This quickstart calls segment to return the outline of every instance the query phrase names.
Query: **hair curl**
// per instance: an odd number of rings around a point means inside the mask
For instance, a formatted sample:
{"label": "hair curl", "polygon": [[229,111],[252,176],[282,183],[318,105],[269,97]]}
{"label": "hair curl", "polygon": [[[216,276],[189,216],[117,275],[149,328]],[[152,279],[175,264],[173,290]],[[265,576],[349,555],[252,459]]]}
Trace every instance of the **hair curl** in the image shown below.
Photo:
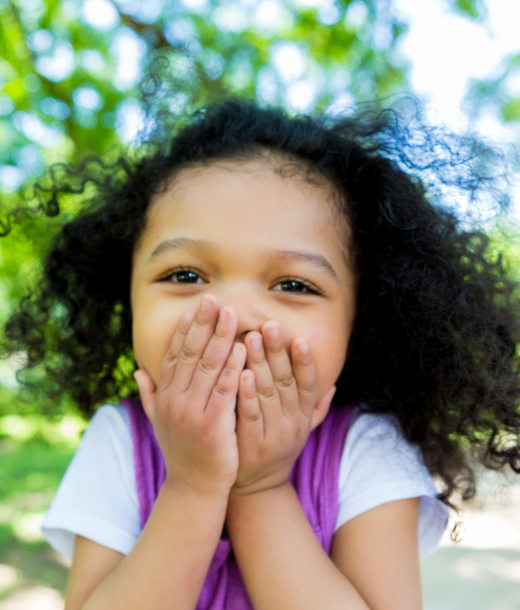
{"label": "hair curl", "polygon": [[131,311],[129,299],[132,253],[142,231],[149,202],[175,172],[183,168],[220,159],[248,159],[268,150],[326,178],[338,190],[343,212],[352,229],[351,249],[359,276],[357,312],[346,364],[337,382],[336,404],[354,400],[366,411],[396,415],[407,440],[420,446],[428,469],[444,483],[441,496],[446,503],[456,489],[464,499],[473,496],[475,484],[466,449],[474,446],[486,466],[499,469],[507,464],[520,473],[519,361],[515,351],[519,338],[519,304],[502,259],[491,254],[489,238],[481,230],[467,230],[446,203],[446,184],[474,198],[483,184],[493,188],[494,178],[483,171],[496,159],[476,141],[443,134],[437,129],[418,128],[400,120],[394,111],[364,111],[349,117],[291,117],[280,109],[262,107],[252,102],[232,98],[210,104],[167,129],[162,118],[160,139],[150,137],[141,157],[133,161],[126,157],[109,166],[100,159],[87,159],[80,167],[54,167],[50,187],[38,187],[47,194],[49,211],[55,214],[61,197],[94,189],[79,215],[64,225],[45,260],[43,279],[7,322],[6,333],[10,351],[26,351],[28,361],[21,378],[43,365],[54,396],[68,394],[88,417],[99,403],[137,394],[132,380]]}

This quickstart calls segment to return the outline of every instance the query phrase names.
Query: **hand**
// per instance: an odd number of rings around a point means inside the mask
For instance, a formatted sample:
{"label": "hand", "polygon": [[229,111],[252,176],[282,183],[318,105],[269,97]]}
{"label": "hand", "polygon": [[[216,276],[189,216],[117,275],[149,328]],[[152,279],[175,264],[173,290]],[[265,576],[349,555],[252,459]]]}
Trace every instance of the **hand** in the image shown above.
{"label": "hand", "polygon": [[323,420],[327,413],[336,388],[332,386],[318,402],[314,363],[308,342],[303,338],[295,339],[290,346],[291,360],[284,346],[279,325],[272,320],[263,324],[262,333],[250,332],[246,337],[248,370],[243,371],[240,381],[237,406],[237,432],[239,455],[239,469],[237,479],[231,493],[237,495],[249,494],[283,484],[288,478],[295,461],[302,451],[311,430]]}
{"label": "hand", "polygon": [[232,308],[222,307],[217,320],[218,309],[215,296],[205,294],[198,311],[189,310],[178,325],[162,365],[157,387],[147,372],[141,369],[135,373],[144,409],[152,424],[166,463],[167,482],[186,485],[205,494],[214,492],[227,495],[236,478],[238,467],[238,449],[235,429],[236,423],[235,408],[239,379],[246,357],[246,348],[241,344],[234,344],[237,325],[237,314]]}

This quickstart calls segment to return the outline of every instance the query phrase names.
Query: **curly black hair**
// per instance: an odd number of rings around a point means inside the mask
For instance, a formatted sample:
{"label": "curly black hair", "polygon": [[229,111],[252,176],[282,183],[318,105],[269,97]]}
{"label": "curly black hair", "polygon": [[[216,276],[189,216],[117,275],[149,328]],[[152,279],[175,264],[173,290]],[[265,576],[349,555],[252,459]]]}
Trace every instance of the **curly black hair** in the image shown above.
{"label": "curly black hair", "polygon": [[150,138],[139,158],[122,157],[114,165],[90,158],[78,167],[53,167],[50,186],[38,188],[48,195],[47,210],[56,214],[62,197],[85,193],[81,213],[64,225],[46,257],[42,282],[24,299],[5,327],[10,352],[25,351],[28,363],[19,375],[27,380],[32,370],[43,367],[54,397],[69,395],[87,417],[100,403],[136,395],[131,338],[132,315],[129,294],[133,250],[141,234],[150,200],[178,170],[216,160],[242,160],[269,154],[298,164],[308,173],[325,177],[340,196],[342,212],[353,231],[349,251],[353,254],[359,278],[357,313],[345,366],[337,382],[336,404],[354,401],[367,411],[396,416],[408,441],[420,447],[428,469],[442,484],[441,498],[447,503],[455,490],[466,500],[474,494],[475,483],[467,450],[473,448],[487,467],[501,468],[508,464],[520,473],[519,361],[515,350],[519,340],[519,301],[503,260],[493,254],[487,234],[464,223],[445,202],[445,186],[455,186],[473,198],[483,184],[490,193],[497,178],[485,173],[494,159],[488,148],[469,138],[441,135],[438,128],[421,129],[400,119],[394,110],[360,112],[350,116],[290,116],[287,112],[235,97],[210,103],[167,128],[162,116],[161,138]]}

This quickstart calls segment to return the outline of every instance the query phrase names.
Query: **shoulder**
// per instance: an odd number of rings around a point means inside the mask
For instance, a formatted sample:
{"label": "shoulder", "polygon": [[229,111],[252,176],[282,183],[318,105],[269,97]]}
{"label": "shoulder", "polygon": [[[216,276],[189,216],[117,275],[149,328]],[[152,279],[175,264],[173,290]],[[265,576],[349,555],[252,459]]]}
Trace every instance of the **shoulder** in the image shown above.
{"label": "shoulder", "polygon": [[79,460],[86,452],[92,457],[97,456],[99,452],[112,455],[119,462],[126,463],[133,454],[133,445],[130,418],[126,408],[121,405],[103,405],[97,409],[82,437],[79,448],[73,460]]}
{"label": "shoulder", "polygon": [[67,556],[72,556],[75,535],[80,535],[125,554],[131,549],[140,531],[139,513],[133,456],[133,446],[129,416],[125,407],[117,405],[104,405],[97,410],[83,436],[79,447],[62,480],[44,520],[42,530],[49,543]]}
{"label": "shoulder", "polygon": [[390,458],[394,457],[400,460],[404,457],[413,458],[414,463],[417,459],[423,460],[419,446],[408,443],[404,436],[399,421],[395,416],[365,412],[357,408],[352,415],[346,439],[344,450],[344,457],[349,454],[356,455],[368,450],[367,458],[374,458],[383,455]]}
{"label": "shoulder", "polygon": [[110,478],[118,476],[129,489],[135,487],[135,475],[133,453],[133,444],[130,418],[126,408],[121,405],[104,405],[97,410],[83,436],[79,447],[73,461],[78,463],[77,467],[85,471],[83,475],[89,478],[99,477],[109,485]]}
{"label": "shoulder", "polygon": [[94,414],[86,430],[84,435],[91,435],[100,433],[104,433],[117,438],[121,436],[128,436],[130,433],[130,418],[127,409],[122,405],[117,405],[107,404],[98,408]]}
{"label": "shoulder", "polygon": [[405,439],[398,420],[393,416],[363,412],[358,409],[353,415],[344,446],[340,464],[339,477],[339,509],[336,529],[354,517],[385,503],[393,501],[419,497],[421,501],[419,524],[419,540],[421,555],[426,554],[435,548],[446,526],[449,513],[448,508],[437,498],[438,494],[432,478],[424,463],[420,448]]}

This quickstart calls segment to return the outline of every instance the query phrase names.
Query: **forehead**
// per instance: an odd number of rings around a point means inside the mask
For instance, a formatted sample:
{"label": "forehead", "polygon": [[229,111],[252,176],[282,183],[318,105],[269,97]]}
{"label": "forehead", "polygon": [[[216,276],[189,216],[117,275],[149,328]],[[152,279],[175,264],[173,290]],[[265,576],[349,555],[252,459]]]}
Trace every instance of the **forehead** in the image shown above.
{"label": "forehead", "polygon": [[154,197],[148,210],[146,226],[139,245],[178,235],[250,249],[256,246],[291,245],[302,247],[309,244],[340,250],[344,249],[348,234],[346,223],[338,209],[338,196],[333,186],[322,177],[310,177],[293,163],[279,161],[245,161],[215,162],[207,166],[202,165],[183,170],[172,179],[165,190]]}

